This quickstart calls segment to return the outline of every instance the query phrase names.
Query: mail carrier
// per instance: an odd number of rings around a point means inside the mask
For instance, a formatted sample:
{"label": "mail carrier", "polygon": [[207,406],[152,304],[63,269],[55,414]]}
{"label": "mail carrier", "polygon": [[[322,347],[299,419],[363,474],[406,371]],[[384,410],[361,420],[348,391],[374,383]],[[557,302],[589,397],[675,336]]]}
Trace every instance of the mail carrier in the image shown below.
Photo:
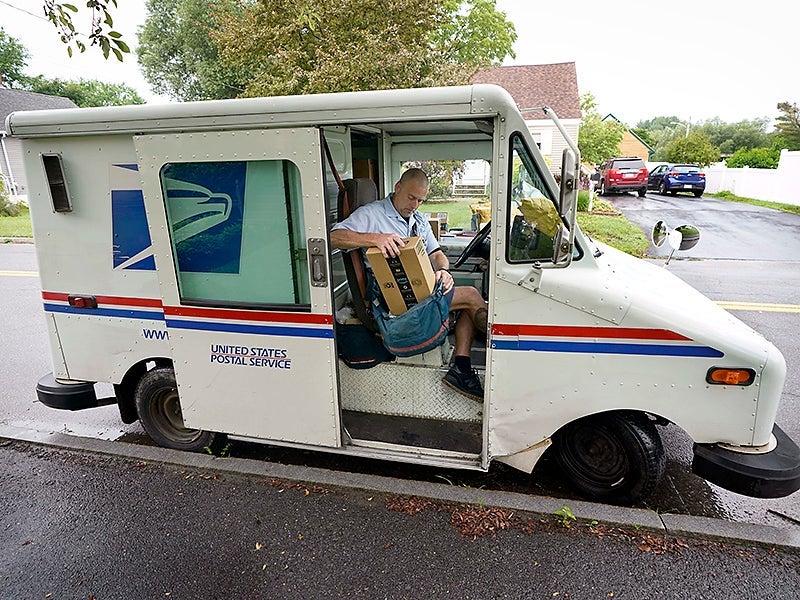
{"label": "mail carrier", "polygon": [[[486,470],[495,459],[530,474],[544,453],[552,453],[575,489],[591,498],[630,503],[651,493],[665,470],[665,457],[657,426],[673,422],[694,440],[694,471],[708,480],[739,493],[763,497],[786,496],[800,488],[800,452],[775,423],[786,372],[785,360],[770,342],[665,270],[590,240],[575,226],[576,155],[565,151],[559,188],[512,98],[501,87],[475,86],[12,113],[5,128],[22,142],[53,369],[37,386],[39,400],[50,407],[78,410],[110,402],[96,397],[95,382],[112,383],[123,422],[138,420],[158,445],[197,451],[229,438],[422,464]],[[453,358],[450,341],[424,354],[400,358],[370,350],[381,345],[351,307],[358,282],[345,266],[345,253],[330,248],[329,230],[342,217],[336,174],[348,185],[369,181],[374,197],[358,197],[360,204],[385,197],[410,161],[481,161],[489,174],[490,222],[475,235],[444,233],[439,237],[458,285],[473,285],[488,303],[489,333],[473,343],[472,361],[486,390],[481,403],[460,395],[441,382]],[[352,334],[366,361],[352,360]]]}

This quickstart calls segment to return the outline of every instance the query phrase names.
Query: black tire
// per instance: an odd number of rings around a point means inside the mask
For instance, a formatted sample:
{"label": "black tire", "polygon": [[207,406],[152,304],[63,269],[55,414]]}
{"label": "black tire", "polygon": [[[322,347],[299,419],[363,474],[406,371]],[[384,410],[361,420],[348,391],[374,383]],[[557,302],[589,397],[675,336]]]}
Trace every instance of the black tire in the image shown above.
{"label": "black tire", "polygon": [[599,195],[602,196],[607,196],[609,193],[606,188],[605,183],[604,181],[601,181]]}
{"label": "black tire", "polygon": [[554,447],[557,461],[574,489],[591,499],[622,504],[631,504],[646,498],[661,480],[666,466],[666,459],[661,440],[655,426],[645,415],[636,413],[605,413],[584,418],[569,424],[561,429],[554,437]]}
{"label": "black tire", "polygon": [[662,180],[659,185],[659,194],[663,195],[667,195],[666,185],[664,181]]}
{"label": "black tire", "polygon": [[698,198],[702,196],[703,192],[701,191],[695,191],[693,192],[694,196]]}
{"label": "black tire", "polygon": [[677,191],[675,190],[670,190],[669,193],[670,195],[675,196],[677,195]]}
{"label": "black tire", "polygon": [[645,197],[647,192],[647,188],[642,188],[638,190],[638,196],[641,197]]}
{"label": "black tire", "polygon": [[140,422],[151,439],[160,446],[181,450],[197,452],[207,448],[213,449],[222,440],[222,436],[214,432],[184,427],[174,370],[168,366],[147,371],[141,378],[136,387],[134,398]]}

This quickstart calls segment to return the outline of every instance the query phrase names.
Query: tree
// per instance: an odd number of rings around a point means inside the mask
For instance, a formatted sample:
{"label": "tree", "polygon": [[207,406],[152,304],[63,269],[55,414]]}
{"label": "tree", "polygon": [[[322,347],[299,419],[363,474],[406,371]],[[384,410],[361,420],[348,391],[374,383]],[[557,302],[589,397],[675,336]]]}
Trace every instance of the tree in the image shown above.
{"label": "tree", "polygon": [[[117,7],[117,0],[87,0],[86,6],[90,14],[90,25],[89,32],[86,36],[91,46],[97,45],[101,50],[106,60],[112,52],[119,61],[123,61],[123,54],[131,51],[122,38],[121,34],[113,30],[113,20],[110,6]],[[43,1],[45,15],[57,30],[61,40],[67,47],[67,52],[71,58],[73,51],[72,43],[82,52],[86,51],[86,45],[80,38],[83,34],[77,30],[73,21],[73,15],[77,16],[79,12],[78,8],[72,4],[50,0]]]}
{"label": "tree", "polygon": [[29,54],[26,48],[20,43],[18,39],[9,35],[0,27],[0,83],[12,88],[21,81],[25,76],[23,72],[27,65]]}
{"label": "tree", "polygon": [[441,161],[411,161],[404,163],[404,168],[420,168],[428,175],[429,181],[429,198],[449,198],[452,194],[454,179],[463,175],[465,166],[464,161],[452,160],[443,160]]}
{"label": "tree", "polygon": [[719,150],[714,147],[710,142],[706,134],[697,130],[693,130],[687,135],[673,140],[666,146],[666,157],[668,162],[697,164],[702,167],[710,165],[711,163],[719,161],[720,157]]}
{"label": "tree", "polygon": [[581,96],[581,109],[582,115],[578,138],[578,144],[582,161],[589,164],[599,164],[606,159],[619,154],[620,150],[619,145],[623,138],[625,129],[624,125],[615,120],[603,121],[596,109],[595,97],[590,92]]}
{"label": "tree", "polygon": [[243,93],[248,78],[243,71],[221,64],[217,44],[211,39],[211,34],[218,26],[217,17],[225,13],[232,19],[243,19],[243,14],[239,2],[235,0],[218,0],[212,3],[208,0],[147,0],[147,19],[139,32],[138,61],[144,76],[154,91],[184,101],[195,100],[233,98]]}
{"label": "tree", "polygon": [[69,98],[79,107],[115,106],[129,104],[145,104],[143,100],[134,89],[122,84],[110,84],[95,80],[80,79],[76,81],[72,81],[57,79],[48,79],[40,75],[33,78],[27,78],[24,85],[25,89],[33,92]]}
{"label": "tree", "polygon": [[513,25],[495,10],[494,0],[313,0],[261,0],[256,3],[243,3],[241,16],[224,10],[215,17],[220,26],[210,33],[224,63],[238,72],[249,74],[243,96],[276,95],[430,86],[468,83],[473,74],[485,66],[499,63],[512,52],[511,46],[516,38]]}
{"label": "tree", "polygon": [[776,118],[776,134],[783,146],[790,150],[800,150],[800,111],[796,103],[782,102],[777,105],[778,110],[782,113]]}
{"label": "tree", "polygon": [[704,132],[712,145],[718,148],[723,155],[730,155],[743,148],[748,149],[770,146],[769,137],[766,132],[768,122],[766,118],[746,120],[735,123],[726,123],[717,118],[696,125],[695,129]]}

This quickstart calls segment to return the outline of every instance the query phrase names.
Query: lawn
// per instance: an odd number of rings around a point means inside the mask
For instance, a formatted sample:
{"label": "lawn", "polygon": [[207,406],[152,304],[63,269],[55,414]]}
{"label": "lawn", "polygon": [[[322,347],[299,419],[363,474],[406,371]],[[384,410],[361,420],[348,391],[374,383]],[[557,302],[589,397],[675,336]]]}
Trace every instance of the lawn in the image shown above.
{"label": "lawn", "polygon": [[425,212],[429,213],[438,212],[448,212],[448,225],[449,229],[461,228],[464,229],[470,229],[472,213],[469,207],[470,204],[475,204],[485,200],[485,198],[475,198],[471,197],[457,200],[450,199],[436,200],[426,200],[419,208],[420,212]]}
{"label": "lawn", "polygon": [[17,237],[32,237],[32,228],[28,209],[26,206],[21,212],[19,216],[11,217],[4,216],[0,218],[0,243],[4,238]]}
{"label": "lawn", "polygon": [[773,209],[800,215],[800,206],[796,205],[766,201],[742,197],[737,196],[727,191],[722,191],[720,192],[706,195],[730,201],[744,203]]}

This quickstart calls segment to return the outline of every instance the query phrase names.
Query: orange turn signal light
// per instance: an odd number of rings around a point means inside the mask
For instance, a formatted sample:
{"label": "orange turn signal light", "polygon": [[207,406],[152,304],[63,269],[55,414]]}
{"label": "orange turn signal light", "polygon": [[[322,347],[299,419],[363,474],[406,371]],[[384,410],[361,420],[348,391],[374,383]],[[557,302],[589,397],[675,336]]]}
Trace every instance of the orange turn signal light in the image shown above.
{"label": "orange turn signal light", "polygon": [[755,379],[755,372],[753,369],[741,368],[715,368],[710,369],[707,374],[706,381],[711,384],[722,385],[731,385],[746,386],[752,384]]}

